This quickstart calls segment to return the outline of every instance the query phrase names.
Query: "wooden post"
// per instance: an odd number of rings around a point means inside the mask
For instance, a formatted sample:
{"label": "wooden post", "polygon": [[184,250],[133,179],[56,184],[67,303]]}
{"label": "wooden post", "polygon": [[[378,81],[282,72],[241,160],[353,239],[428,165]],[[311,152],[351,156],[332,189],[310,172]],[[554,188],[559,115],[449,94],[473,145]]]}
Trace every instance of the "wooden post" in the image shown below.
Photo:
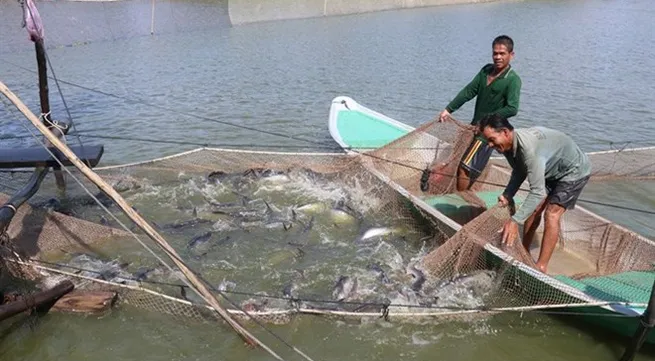
{"label": "wooden post", "polygon": [[41,111],[42,114],[46,114],[48,115],[43,117],[50,121],[49,93],[47,74],[47,65],[45,55],[45,51],[43,43],[43,40],[36,40],[35,45],[36,55],[38,72],[39,90],[40,101]]}
{"label": "wooden post", "polygon": [[[44,116],[43,122],[47,125],[51,124],[51,120],[49,101],[49,93],[47,73],[47,65],[43,40],[40,39],[35,41],[35,46],[38,70],[39,90],[41,112]],[[55,178],[60,197],[64,197],[65,195],[66,186],[64,176],[59,166],[53,167]],[[64,134],[57,128],[56,133],[59,138]]]}
{"label": "wooden post", "polygon": [[24,296],[16,300],[0,306],[0,322],[13,316],[29,309],[34,308],[42,312],[47,312],[58,299],[67,293],[73,290],[74,286],[72,282],[67,280],[60,283],[53,288],[30,295]]}
{"label": "wooden post", "polygon": [[185,264],[174,249],[124,200],[122,196],[93,171],[82,162],[71,150],[49,131],[16,95],[8,89],[4,83],[0,82],[0,90],[47,139],[58,149],[90,180],[95,184],[120,207],[128,217],[152,239],[156,242],[182,272],[188,281],[192,284],[203,299],[218,312],[229,325],[250,345],[259,345],[277,359],[282,360],[282,358],[251,334],[236,321],[230,315],[218,302],[214,296],[190,269]]}
{"label": "wooden post", "polygon": [[155,0],[152,0],[151,3],[151,27],[150,32],[152,36],[154,34],[154,30],[155,12]]}

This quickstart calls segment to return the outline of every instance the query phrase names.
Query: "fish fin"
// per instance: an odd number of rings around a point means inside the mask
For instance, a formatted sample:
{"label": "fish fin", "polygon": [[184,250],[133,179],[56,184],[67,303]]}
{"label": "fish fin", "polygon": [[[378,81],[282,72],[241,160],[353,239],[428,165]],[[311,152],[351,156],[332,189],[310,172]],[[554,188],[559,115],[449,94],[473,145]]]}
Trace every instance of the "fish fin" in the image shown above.
{"label": "fish fin", "polygon": [[200,260],[209,253],[209,249],[208,251],[206,251],[202,253],[201,254],[194,257],[196,260]]}
{"label": "fish fin", "polygon": [[192,215],[195,219],[196,218],[198,217],[197,208],[195,207],[193,207]]}
{"label": "fish fin", "polygon": [[241,194],[241,193],[234,190],[231,190],[231,194],[232,193],[236,195],[240,198],[242,206],[246,207],[251,199],[245,195]]}
{"label": "fish fin", "polygon": [[266,207],[266,214],[270,216],[273,215],[274,211],[270,205],[267,201],[262,199]]}
{"label": "fish fin", "polygon": [[314,222],[315,218],[313,215],[312,215],[308,223],[306,224],[304,229],[303,232],[307,232],[311,230],[313,227]]}
{"label": "fish fin", "polygon": [[305,252],[299,247],[297,247],[296,250],[298,251],[296,257],[298,258],[302,258],[305,254]]}

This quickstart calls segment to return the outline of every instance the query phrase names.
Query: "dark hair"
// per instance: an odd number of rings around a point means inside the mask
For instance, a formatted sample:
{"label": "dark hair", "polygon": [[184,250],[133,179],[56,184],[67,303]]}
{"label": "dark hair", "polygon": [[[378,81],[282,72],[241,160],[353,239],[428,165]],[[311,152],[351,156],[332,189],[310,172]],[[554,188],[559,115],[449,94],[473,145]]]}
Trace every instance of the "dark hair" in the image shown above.
{"label": "dark hair", "polygon": [[500,115],[496,114],[489,114],[480,119],[478,126],[481,134],[485,128],[489,127],[497,131],[499,131],[503,129],[507,129],[511,131],[515,128],[509,123],[508,119]]}
{"label": "dark hair", "polygon": [[498,44],[503,45],[505,45],[509,53],[513,52],[514,44],[513,39],[506,35],[500,35],[494,39],[493,44],[492,42],[492,47]]}

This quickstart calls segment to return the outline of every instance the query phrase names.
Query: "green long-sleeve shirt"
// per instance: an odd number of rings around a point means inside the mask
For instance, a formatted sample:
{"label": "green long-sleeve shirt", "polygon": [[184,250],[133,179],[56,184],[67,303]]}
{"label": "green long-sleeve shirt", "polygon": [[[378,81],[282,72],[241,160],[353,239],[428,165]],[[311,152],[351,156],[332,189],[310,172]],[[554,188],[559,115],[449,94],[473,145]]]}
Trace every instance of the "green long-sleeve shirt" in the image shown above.
{"label": "green long-sleeve shirt", "polygon": [[518,113],[521,87],[522,83],[518,74],[509,65],[491,84],[487,85],[487,77],[493,70],[493,64],[486,64],[472,80],[469,84],[462,89],[452,101],[448,104],[446,108],[450,113],[454,112],[467,102],[477,96],[475,107],[474,116],[471,124],[476,125],[481,118],[488,114],[496,113],[506,118],[510,118]]}
{"label": "green long-sleeve shirt", "polygon": [[530,128],[513,130],[513,148],[504,154],[513,170],[508,184],[503,194],[508,199],[512,199],[526,178],[528,179],[530,190],[528,195],[521,206],[511,218],[519,224],[523,224],[547,195],[545,185],[546,181],[556,180],[567,182],[577,181],[591,174],[591,164],[587,156],[568,135],[559,131],[537,126]]}

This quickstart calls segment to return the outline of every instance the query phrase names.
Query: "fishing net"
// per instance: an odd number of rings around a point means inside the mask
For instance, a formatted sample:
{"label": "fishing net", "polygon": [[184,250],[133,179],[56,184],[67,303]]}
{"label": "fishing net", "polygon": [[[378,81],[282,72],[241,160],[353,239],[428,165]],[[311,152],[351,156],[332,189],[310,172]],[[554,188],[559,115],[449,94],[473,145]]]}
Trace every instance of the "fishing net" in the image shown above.
{"label": "fishing net", "polygon": [[[509,209],[495,205],[509,180],[511,170],[504,158],[492,159],[470,190],[457,192],[455,186],[456,168],[474,137],[474,130],[455,121],[447,123],[432,122],[372,153],[376,167],[383,170],[388,177],[427,203],[427,214],[436,208],[442,214],[433,214],[435,218],[445,221],[444,214],[451,220],[457,220],[459,224],[441,228],[451,238],[422,259],[422,264],[431,276],[441,279],[451,279],[486,270],[494,270],[494,291],[487,295],[487,304],[496,307],[542,306],[589,302],[621,302],[646,303],[655,278],[653,263],[655,256],[655,244],[650,240],[594,214],[578,205],[576,209],[566,212],[562,219],[558,245],[549,264],[549,276],[535,270],[534,261],[539,253],[540,238],[543,233],[543,221],[537,230],[534,243],[529,252],[522,246],[520,240],[510,247],[500,245],[501,229],[510,216]],[[652,155],[655,149],[651,148],[621,149],[589,154],[593,169],[589,185],[607,184],[618,181],[651,180],[655,172]],[[424,194],[418,189],[420,170],[425,167],[432,169],[431,184]],[[518,202],[526,198],[529,187],[526,182],[516,196]],[[414,168],[400,167],[396,163],[412,164]]]}
{"label": "fishing net", "polygon": [[[384,317],[406,321],[441,319],[492,311],[537,309],[574,304],[646,303],[652,284],[655,246],[651,241],[579,207],[564,214],[559,242],[546,275],[533,269],[543,225],[537,230],[535,244],[528,253],[518,240],[511,248],[500,244],[500,229],[509,217],[508,209],[496,206],[497,197],[508,182],[511,170],[503,159],[493,159],[469,190],[457,193],[455,176],[458,164],[474,137],[473,128],[454,122],[431,122],[376,150],[343,154],[262,152],[203,148],[151,161],[96,169],[97,173],[136,206],[138,212],[159,229],[190,265],[202,269],[217,295],[228,297],[240,307],[227,306],[233,316],[282,323],[299,314],[318,314],[331,317]],[[146,237],[97,188],[73,168],[70,172],[118,218],[111,219],[69,175],[66,199],[57,199],[54,179],[48,174],[39,192],[19,212],[8,228],[3,269],[41,285],[65,278],[72,280],[80,290],[110,290],[117,293],[121,303],[185,319],[216,320],[216,314],[199,299],[190,296],[174,270],[157,277],[143,277],[138,268],[153,269],[159,262],[135,242],[132,232],[147,242]],[[358,244],[353,261],[363,265],[378,258],[393,266],[384,269],[393,281],[384,285],[387,298],[377,298],[373,293],[349,303],[342,300],[321,303],[311,294],[335,279],[320,279],[327,269],[307,264],[309,258],[324,266],[331,260],[328,250],[348,246]],[[267,192],[290,193],[275,182],[302,179],[300,191],[293,201],[303,200],[302,190],[327,190],[326,199],[337,200],[335,207],[356,219],[358,214],[371,213],[366,221],[354,221],[355,226],[337,226],[337,217],[313,230],[314,216],[297,214],[314,206],[276,209],[271,200],[257,203],[252,194],[264,199]],[[591,154],[594,171],[590,183],[620,179],[648,179],[653,176],[652,148]],[[238,216],[240,231],[249,236],[230,244],[233,208],[256,205],[268,217],[277,213],[276,221],[263,224],[242,211]],[[314,273],[319,281],[296,293],[280,291],[285,275],[296,272],[299,265],[305,265],[304,273]],[[74,265],[65,262],[89,253],[108,262],[131,265],[130,272],[115,271],[111,275],[84,267],[93,262],[86,258]],[[24,184],[30,172],[0,173],[1,191],[8,195]],[[219,286],[221,280],[243,273],[251,277],[237,287]],[[412,258],[389,250],[407,246],[414,247]],[[432,169],[427,189],[420,190],[425,168]],[[273,290],[257,280],[261,277],[278,282]],[[218,236],[215,248],[194,251]],[[236,267],[231,264],[244,257],[247,252],[252,260]],[[518,207],[527,194],[525,185],[517,195]],[[207,237],[202,237],[201,223],[211,227]],[[347,227],[357,228],[360,236],[354,239]],[[256,182],[261,182],[249,196],[243,195]],[[360,287],[369,277],[359,272]],[[131,228],[125,231],[118,226],[119,219]],[[236,186],[225,191],[227,182]]]}

